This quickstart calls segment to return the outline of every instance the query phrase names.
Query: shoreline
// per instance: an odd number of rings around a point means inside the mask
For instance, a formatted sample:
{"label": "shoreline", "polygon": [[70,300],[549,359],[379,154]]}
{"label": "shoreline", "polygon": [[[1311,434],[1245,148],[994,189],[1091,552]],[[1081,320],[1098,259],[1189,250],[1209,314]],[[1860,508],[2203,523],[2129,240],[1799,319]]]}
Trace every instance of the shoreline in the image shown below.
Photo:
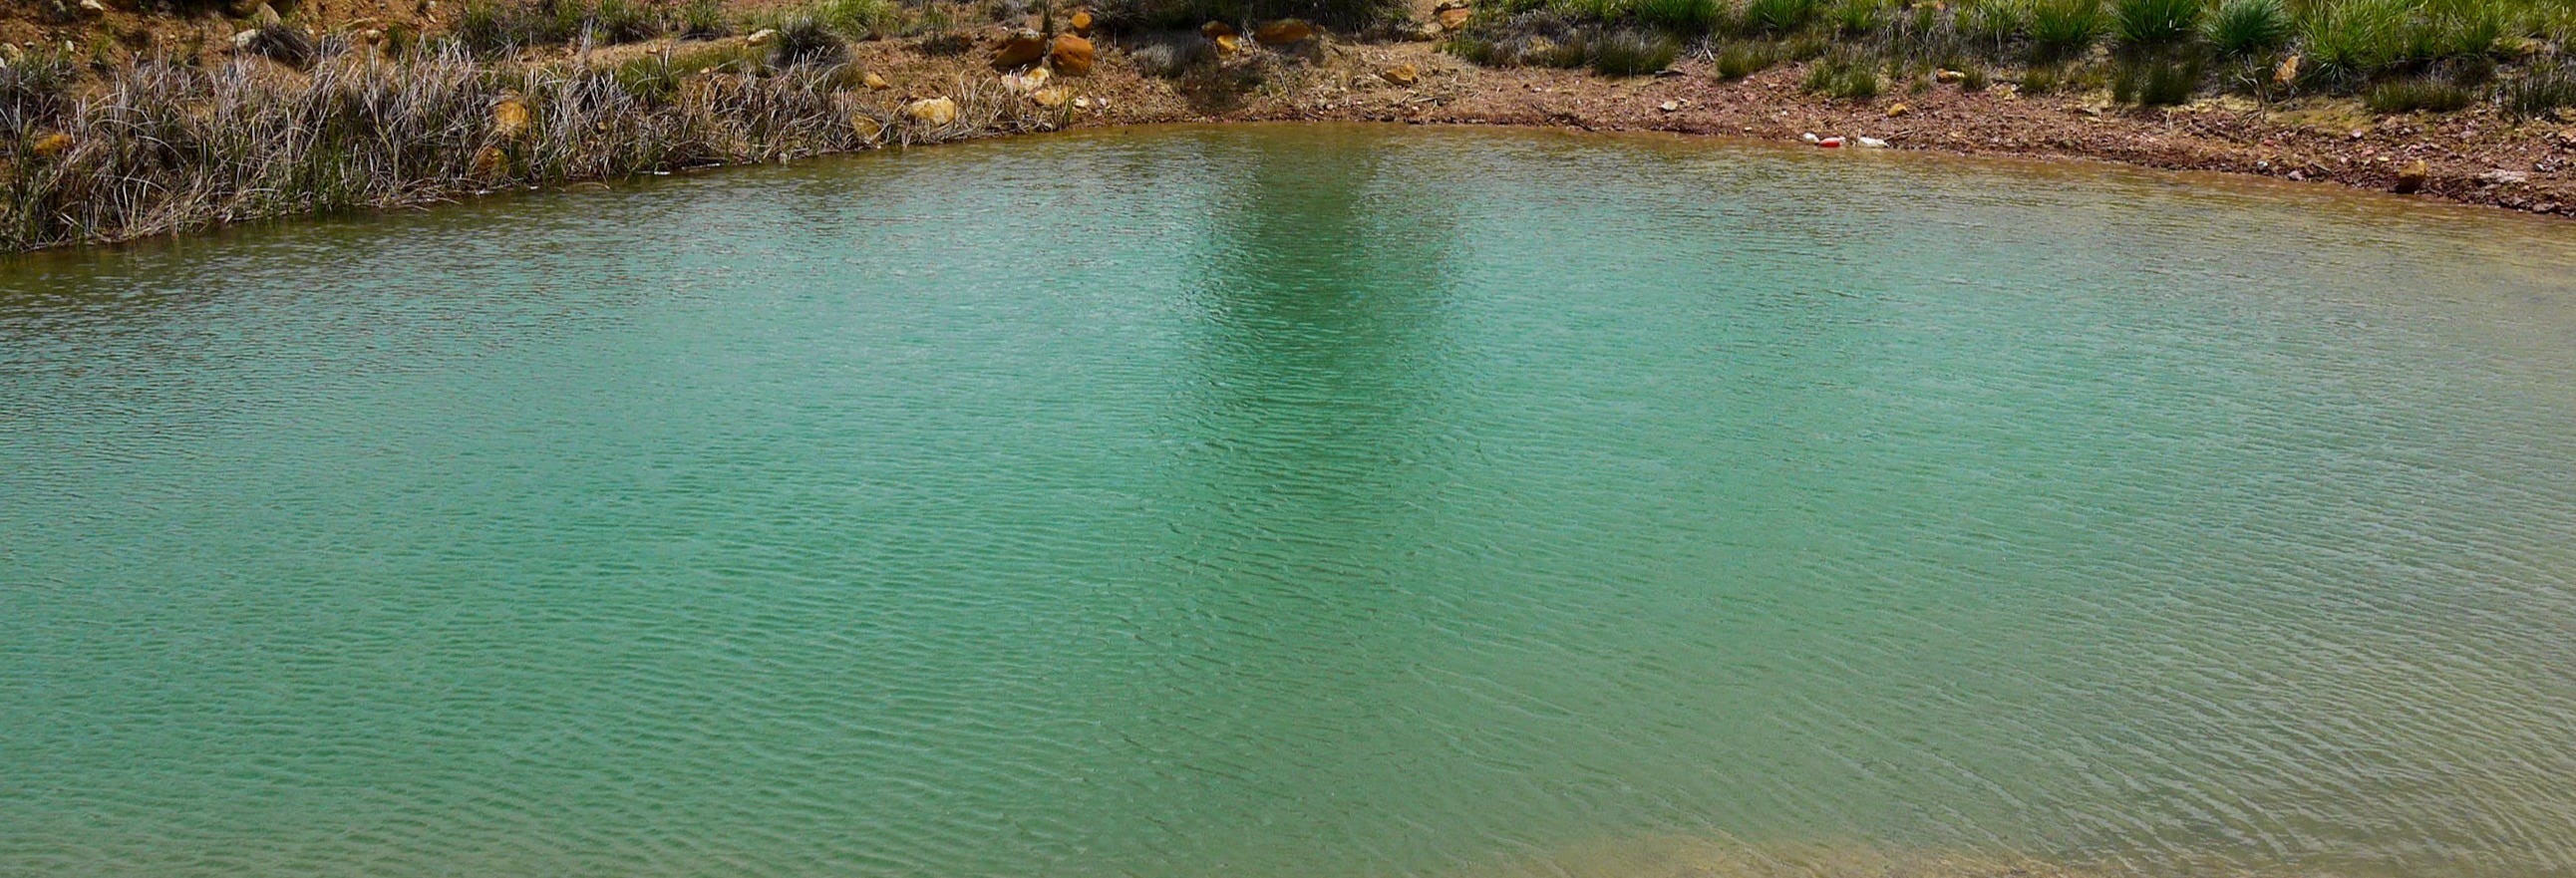
{"label": "shoreline", "polygon": [[[502,191],[557,188],[675,172],[1041,132],[1145,125],[1316,122],[1478,126],[1665,134],[1799,145],[1803,134],[1883,141],[1885,149],[1966,156],[2099,162],[2149,170],[2208,172],[2309,183],[2547,215],[2576,215],[2576,123],[2512,122],[2488,107],[2443,114],[2370,115],[2352,99],[2304,99],[2267,105],[2232,96],[2208,97],[2182,106],[2145,109],[2112,104],[2101,90],[2022,96],[2008,83],[1974,91],[1949,83],[1861,101],[1811,95],[1798,87],[1808,64],[1784,64],[1732,81],[1719,79],[1708,56],[1685,56],[1658,74],[1615,78],[1562,69],[1475,66],[1422,41],[1343,42],[1326,34],[1288,52],[1252,48],[1169,80],[1144,74],[1132,51],[1104,36],[1097,66],[1085,77],[1055,77],[1048,102],[983,63],[1010,32],[997,25],[977,28],[966,52],[931,52],[920,41],[879,39],[849,44],[848,62],[836,68],[754,74],[690,72],[665,103],[599,110],[596,125],[559,125],[534,80],[606,80],[640,61],[753,50],[749,37],[648,43],[487,63],[455,80],[450,102],[475,115],[482,103],[520,101],[520,91],[483,80],[514,79],[540,120],[472,119],[482,130],[438,144],[402,144],[406,163],[432,169],[419,177],[322,195],[242,185],[205,205],[120,204],[111,209],[64,195],[67,206],[99,213],[19,252],[146,240],[236,224],[364,210],[424,208]],[[391,60],[358,46],[349,62],[326,61],[303,73],[253,57],[232,59],[223,74],[307,89],[380,87],[436,60]],[[744,107],[783,96],[802,114],[782,124],[743,124]],[[750,132],[673,147],[656,132],[724,126]],[[909,108],[922,98],[952,98],[956,112],[946,120],[913,118]],[[33,176],[45,157],[20,154],[0,164],[11,181]],[[235,173],[230,166],[204,164],[161,171],[195,180]],[[533,156],[590,153],[539,171]],[[73,139],[60,176],[77,176],[71,156],[90,144]],[[313,84],[330,76],[376,82]],[[496,146],[512,158],[493,173]],[[152,225],[105,223],[141,216]],[[2410,164],[2423,176],[2403,181]]]}

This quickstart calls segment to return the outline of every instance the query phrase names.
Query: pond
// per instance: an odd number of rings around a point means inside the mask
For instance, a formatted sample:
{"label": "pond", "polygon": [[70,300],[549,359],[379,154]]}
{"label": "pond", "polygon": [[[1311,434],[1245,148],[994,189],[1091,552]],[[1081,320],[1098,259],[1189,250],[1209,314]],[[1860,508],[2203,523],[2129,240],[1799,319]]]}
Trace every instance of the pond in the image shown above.
{"label": "pond", "polygon": [[1331,125],[1118,130],[835,159],[0,262],[0,874],[114,876],[1366,876],[1984,873],[2016,864],[2137,875],[2568,876],[2576,867],[2576,225],[2384,198],[2180,175],[1651,137]]}

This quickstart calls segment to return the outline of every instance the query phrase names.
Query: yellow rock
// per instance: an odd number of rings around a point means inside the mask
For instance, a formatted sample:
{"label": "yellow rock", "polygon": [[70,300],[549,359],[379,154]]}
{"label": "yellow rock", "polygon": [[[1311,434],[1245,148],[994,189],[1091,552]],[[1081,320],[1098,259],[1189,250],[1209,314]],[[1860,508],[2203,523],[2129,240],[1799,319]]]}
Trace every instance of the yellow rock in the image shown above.
{"label": "yellow rock", "polygon": [[955,121],[957,114],[957,107],[952,99],[945,97],[914,100],[904,106],[905,115],[915,121],[936,126],[949,124]]}
{"label": "yellow rock", "polygon": [[1209,21],[1201,26],[1200,31],[1204,36],[1212,40],[1224,37],[1238,35],[1238,31],[1230,25],[1221,21]]}
{"label": "yellow rock", "polygon": [[1283,19],[1262,25],[1254,32],[1254,40],[1263,45],[1287,45],[1303,41],[1312,37],[1315,32],[1313,27],[1304,21],[1296,19]]}
{"label": "yellow rock", "polygon": [[1094,24],[1094,17],[1088,10],[1076,11],[1068,21],[1074,33],[1087,36]]}
{"label": "yellow rock", "polygon": [[1890,117],[1900,117],[1909,113],[1911,108],[1907,105],[1900,102],[1889,107],[1885,114]]}
{"label": "yellow rock", "polygon": [[2429,166],[2423,159],[2416,159],[2400,171],[2392,190],[2399,194],[2409,194],[2419,191],[2429,179]]}
{"label": "yellow rock", "polygon": [[1049,54],[1056,71],[1068,76],[1085,76],[1091,72],[1095,58],[1095,48],[1089,40],[1072,34],[1064,34],[1056,37]]}
{"label": "yellow rock", "polygon": [[1042,36],[1034,30],[1023,29],[1009,36],[1000,48],[996,50],[991,62],[996,69],[1012,69],[1034,64],[1046,54],[1046,43]]}
{"label": "yellow rock", "polygon": [[1407,63],[1397,65],[1381,72],[1380,77],[1391,84],[1400,85],[1413,85],[1419,80],[1419,70],[1415,65]]}
{"label": "yellow rock", "polygon": [[1042,107],[1049,108],[1056,108],[1061,107],[1067,102],[1068,96],[1061,87],[1041,89],[1031,93],[1029,97],[1032,102]]}
{"label": "yellow rock", "polygon": [[492,104],[493,134],[505,140],[517,140],[530,129],[531,115],[527,106],[516,94],[508,94]]}
{"label": "yellow rock", "polygon": [[1220,54],[1230,54],[1240,50],[1240,39],[1236,35],[1230,34],[1216,36],[1213,41]]}
{"label": "yellow rock", "polygon": [[854,132],[863,143],[874,144],[882,138],[884,131],[884,125],[872,117],[862,114],[852,116],[850,122]]}
{"label": "yellow rock", "polygon": [[1006,89],[1016,93],[1031,93],[1043,87],[1052,76],[1046,68],[1032,68],[1024,74],[1002,76],[1001,82]]}
{"label": "yellow rock", "polygon": [[51,132],[37,138],[31,145],[30,150],[35,156],[50,157],[66,151],[73,145],[73,140],[68,134],[60,132]]}
{"label": "yellow rock", "polygon": [[495,181],[507,173],[509,165],[508,155],[497,147],[486,146],[477,152],[472,162],[471,176],[478,180],[487,181]]}
{"label": "yellow rock", "polygon": [[863,85],[870,90],[883,91],[891,88],[891,84],[876,72],[867,72],[862,79]]}
{"label": "yellow rock", "polygon": [[1935,70],[1934,79],[1937,83],[1947,84],[1957,83],[1965,79],[1965,74],[1960,71],[1943,68]]}
{"label": "yellow rock", "polygon": [[1659,112],[1670,113],[1676,112],[1681,108],[1681,104],[1677,101],[1671,100],[1667,100],[1658,105]]}

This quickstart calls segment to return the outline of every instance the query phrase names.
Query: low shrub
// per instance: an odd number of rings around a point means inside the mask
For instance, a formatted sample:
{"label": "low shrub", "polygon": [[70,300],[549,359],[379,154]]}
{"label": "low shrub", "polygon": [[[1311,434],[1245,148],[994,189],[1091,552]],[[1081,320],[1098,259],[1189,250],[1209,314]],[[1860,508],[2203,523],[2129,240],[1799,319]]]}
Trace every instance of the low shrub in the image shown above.
{"label": "low shrub", "polygon": [[1643,24],[1680,35],[1701,35],[1720,29],[1724,23],[1726,7],[1715,0],[1637,0],[1633,10],[1634,19]]}
{"label": "low shrub", "polygon": [[1840,0],[1832,6],[1828,17],[1836,32],[1848,37],[1865,35],[1877,31],[1889,5],[1888,0]]}
{"label": "low shrub", "polygon": [[714,39],[730,35],[733,30],[731,21],[726,15],[720,0],[690,0],[677,9],[677,30],[683,39]]}
{"label": "low shrub", "polygon": [[2517,119],[2527,119],[2542,116],[2562,108],[2576,106],[2576,72],[2560,62],[2549,62],[2529,67],[2520,76],[2504,80],[2498,88],[2499,103],[2507,114]]}
{"label": "low shrub", "polygon": [[782,21],[776,27],[776,35],[771,47],[771,63],[782,66],[837,64],[847,56],[847,47],[839,35],[817,18],[799,14]]}
{"label": "low shrub", "polygon": [[1623,29],[1608,33],[1590,41],[1589,64],[1595,72],[1612,76],[1629,76],[1653,73],[1669,67],[1679,52],[1679,42],[1667,36],[1653,35],[1634,30]]}
{"label": "low shrub", "polygon": [[2415,0],[2346,0],[2342,2],[2312,4],[2299,26],[2303,49],[2314,77],[2331,83],[2353,83],[2409,57],[2410,37]]}
{"label": "low shrub", "polygon": [[2026,33],[2030,25],[2031,8],[2027,0],[1984,0],[1962,11],[1957,20],[1958,27],[1964,37],[1977,43],[1983,50],[1999,53]]}
{"label": "low shrub", "polygon": [[1779,63],[1780,51],[1771,44],[1755,42],[1737,42],[1726,45],[1717,53],[1714,63],[1715,70],[1719,78],[1725,80],[1739,80]]}
{"label": "low shrub", "polygon": [[2114,78],[2113,93],[2115,101],[2147,107],[2178,105],[2188,101],[2203,79],[2204,72],[2198,61],[2149,62],[2123,65]]}
{"label": "low shrub", "polygon": [[2372,111],[2382,113],[2451,112],[2466,108],[2475,100],[2469,90],[2453,83],[2430,79],[2418,78],[2384,82],[2370,88],[2363,95],[2364,104]]}
{"label": "low shrub", "polygon": [[1746,0],[1742,15],[1744,27],[1752,32],[1773,35],[1785,35],[1803,28],[1817,17],[1820,6],[1819,0]]}
{"label": "low shrub", "polygon": [[1874,98],[1880,93],[1882,85],[1874,65],[1853,53],[1838,53],[1812,65],[1802,85],[1804,91],[1836,98],[1867,100]]}

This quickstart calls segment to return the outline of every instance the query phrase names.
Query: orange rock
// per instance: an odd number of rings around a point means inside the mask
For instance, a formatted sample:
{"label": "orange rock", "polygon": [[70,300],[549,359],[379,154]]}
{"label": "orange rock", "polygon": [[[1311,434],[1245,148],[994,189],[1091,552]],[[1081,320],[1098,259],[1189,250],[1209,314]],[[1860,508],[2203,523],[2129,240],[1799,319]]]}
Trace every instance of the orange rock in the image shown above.
{"label": "orange rock", "polygon": [[492,105],[494,135],[503,139],[514,140],[526,133],[530,126],[531,117],[528,106],[514,94],[505,96]]}
{"label": "orange rock", "polygon": [[1067,102],[1068,95],[1061,87],[1050,87],[1033,92],[1028,96],[1032,102],[1042,107],[1053,109],[1061,107]]}
{"label": "orange rock", "polygon": [[891,84],[876,72],[867,72],[862,79],[863,85],[870,90],[881,91],[891,89]]}
{"label": "orange rock", "polygon": [[1047,47],[1043,37],[1034,30],[1023,29],[1009,36],[1001,47],[997,49],[991,62],[995,69],[1014,69],[1035,63],[1045,55]]}
{"label": "orange rock", "polygon": [[1220,54],[1230,54],[1240,50],[1240,38],[1230,33],[1214,37],[1213,41]]}
{"label": "orange rock", "polygon": [[1380,77],[1391,84],[1400,85],[1411,85],[1417,82],[1419,78],[1419,70],[1414,64],[1406,63],[1389,68],[1381,72]]}
{"label": "orange rock", "polygon": [[1294,19],[1283,19],[1262,25],[1254,33],[1254,40],[1263,45],[1285,45],[1300,42],[1312,37],[1315,32],[1313,27],[1302,20]]}
{"label": "orange rock", "polygon": [[1070,26],[1076,34],[1087,36],[1094,24],[1094,17],[1090,12],[1085,10],[1075,12],[1069,19]]}
{"label": "orange rock", "polygon": [[50,157],[66,151],[72,146],[73,140],[68,134],[60,132],[51,132],[37,138],[31,145],[30,149],[33,154],[42,157]]}
{"label": "orange rock", "polygon": [[1470,9],[1464,4],[1453,5],[1443,4],[1442,8],[1435,12],[1435,20],[1444,30],[1455,30],[1464,26],[1470,18]]}
{"label": "orange rock", "polygon": [[1067,76],[1085,76],[1091,71],[1095,58],[1095,48],[1089,40],[1072,34],[1064,34],[1056,37],[1050,53],[1055,70]]}
{"label": "orange rock", "polygon": [[907,116],[915,121],[935,126],[946,125],[954,121],[957,115],[957,106],[952,99],[945,97],[915,100],[905,105],[904,111]]}
{"label": "orange rock", "polygon": [[879,141],[883,135],[884,125],[872,117],[862,114],[852,116],[851,123],[854,132],[863,143],[873,144]]}
{"label": "orange rock", "polygon": [[2417,159],[2399,172],[2392,191],[2399,194],[2411,194],[2421,190],[2429,178],[2429,166],[2423,159]]}
{"label": "orange rock", "polygon": [[1201,26],[1200,31],[1204,36],[1212,40],[1224,37],[1237,35],[1238,31],[1230,25],[1221,21],[1209,21]]}

